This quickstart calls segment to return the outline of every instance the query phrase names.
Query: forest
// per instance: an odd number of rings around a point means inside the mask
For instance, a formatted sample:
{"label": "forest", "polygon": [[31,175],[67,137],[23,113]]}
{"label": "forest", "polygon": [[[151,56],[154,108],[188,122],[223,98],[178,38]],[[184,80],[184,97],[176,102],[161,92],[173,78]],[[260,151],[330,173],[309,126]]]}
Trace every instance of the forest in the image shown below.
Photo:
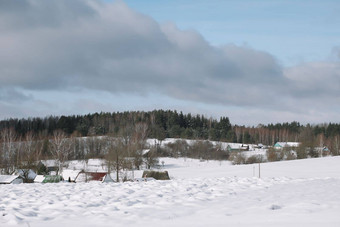
{"label": "forest", "polygon": [[31,133],[45,137],[51,137],[56,130],[60,130],[69,136],[86,137],[90,136],[117,135],[124,128],[128,128],[140,123],[145,123],[148,127],[148,137],[157,139],[168,138],[202,139],[217,141],[244,143],[261,143],[267,145],[272,145],[279,141],[301,142],[305,140],[322,141],[324,142],[340,135],[340,123],[326,123],[311,125],[312,124],[303,125],[298,122],[269,124],[267,125],[260,124],[256,126],[249,127],[240,125],[232,125],[228,117],[220,117],[220,119],[208,118],[203,115],[184,114],[180,112],[169,110],[155,110],[150,112],[138,111],[117,112],[109,113],[97,113],[84,115],[60,116],[51,116],[43,118],[9,119],[0,121],[0,131],[4,129],[14,129],[15,133],[22,139],[27,133]]}
{"label": "forest", "polygon": [[[233,125],[227,116],[218,119],[208,118],[203,115],[195,115],[169,110],[156,110],[148,112],[139,111],[100,113],[72,116],[51,116],[43,118],[9,119],[0,121],[0,167],[3,173],[12,173],[16,168],[29,169],[41,159],[53,159],[58,161],[60,170],[66,160],[86,160],[90,158],[103,158],[107,160],[107,165],[118,173],[121,168],[134,168],[139,169],[143,164],[149,168],[156,164],[156,157],[163,156],[174,157],[178,156],[209,159],[228,159],[230,154],[218,146],[213,146],[209,141],[216,141],[249,144],[261,144],[271,146],[278,142],[300,142],[301,157],[306,157],[306,148],[312,151],[317,147],[327,147],[333,155],[340,155],[340,124],[336,123],[310,124],[303,125],[298,122],[269,124],[249,127],[240,125]],[[161,142],[166,138],[195,139],[196,143],[190,146],[185,142],[181,141],[171,144],[165,149],[161,149],[159,145],[147,146],[147,138],[154,138]],[[149,149],[146,154],[145,149]]]}

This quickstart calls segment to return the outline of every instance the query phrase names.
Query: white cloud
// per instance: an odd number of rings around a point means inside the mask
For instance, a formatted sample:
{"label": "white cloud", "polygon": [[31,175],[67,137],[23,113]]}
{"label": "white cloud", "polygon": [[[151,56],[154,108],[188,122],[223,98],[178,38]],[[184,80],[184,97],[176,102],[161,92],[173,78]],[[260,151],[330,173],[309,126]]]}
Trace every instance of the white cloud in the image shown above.
{"label": "white cloud", "polygon": [[[103,3],[95,1],[53,1],[27,0],[19,4],[3,4],[5,8],[0,11],[0,78],[2,94],[6,94],[8,104],[12,95],[4,90],[14,87],[18,90],[23,89],[27,91],[72,91],[88,89],[95,91],[104,91],[116,94],[140,95],[157,94],[192,103],[211,104],[217,106],[238,106],[245,109],[253,108],[265,111],[275,111],[282,110],[297,114],[311,109],[310,102],[322,106],[321,112],[329,109],[329,105],[339,100],[340,80],[339,61],[309,63],[285,69],[280,66],[272,55],[246,46],[226,45],[222,47],[213,47],[197,32],[180,30],[173,24],[160,25],[151,18],[132,10],[121,1],[110,3]],[[339,108],[334,108],[332,113],[339,113]],[[97,108],[105,108],[99,104]],[[19,95],[12,93],[13,97]]]}

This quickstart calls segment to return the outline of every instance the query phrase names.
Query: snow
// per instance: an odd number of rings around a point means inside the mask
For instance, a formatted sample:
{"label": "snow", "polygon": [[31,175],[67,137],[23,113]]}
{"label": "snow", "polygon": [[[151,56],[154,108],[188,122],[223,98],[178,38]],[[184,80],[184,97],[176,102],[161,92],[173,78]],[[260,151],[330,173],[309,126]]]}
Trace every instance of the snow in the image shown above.
{"label": "snow", "polygon": [[[247,157],[254,156],[254,155],[258,156],[262,156],[263,160],[266,160],[266,153],[268,149],[266,148],[261,144],[255,145],[257,144],[252,144],[232,143],[227,142],[213,141],[207,140],[205,141],[211,142],[214,146],[219,145],[220,145],[222,149],[227,150],[229,145],[229,148],[237,150],[241,150],[240,152]],[[199,140],[182,139],[174,138],[167,138],[161,141],[156,139],[149,139],[148,138],[147,143],[150,147],[156,144],[161,144],[161,147],[166,147],[166,145],[170,143],[174,143],[177,141],[185,141],[187,144],[191,146]],[[242,146],[244,149],[247,145],[249,147],[249,151],[242,151]]]}
{"label": "snow", "polygon": [[[204,161],[189,159],[176,159],[166,158],[159,160],[164,162],[164,169],[168,171],[172,180],[166,181],[150,181],[118,183],[102,183],[98,182],[84,183],[33,184],[7,185],[0,185],[0,227],[19,226],[32,226],[36,227],[49,226],[195,226],[307,226],[340,226],[340,157],[327,157],[323,158],[266,163],[260,164],[261,178],[258,178],[259,164],[234,166],[226,161]],[[99,160],[93,161],[99,169],[101,165]],[[137,171],[135,177],[140,177],[143,171]],[[71,169],[78,164],[74,163]]]}
{"label": "snow", "polygon": [[88,172],[107,172],[107,167],[106,169],[105,161],[97,159],[90,159],[86,161],[82,160],[83,161],[73,161],[67,162],[67,164],[68,168],[63,170],[62,175],[63,179],[67,179],[66,180],[70,178],[72,181],[76,181],[75,180],[80,171],[85,170]]}

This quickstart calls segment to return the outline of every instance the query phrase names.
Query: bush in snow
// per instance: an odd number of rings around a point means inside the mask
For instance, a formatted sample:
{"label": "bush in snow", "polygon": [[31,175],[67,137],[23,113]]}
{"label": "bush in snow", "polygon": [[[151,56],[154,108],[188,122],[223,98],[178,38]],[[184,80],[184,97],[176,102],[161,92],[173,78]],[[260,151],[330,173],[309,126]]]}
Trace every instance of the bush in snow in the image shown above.
{"label": "bush in snow", "polygon": [[144,171],[142,176],[143,178],[150,177],[155,178],[157,180],[170,180],[170,178],[168,172],[169,171]]}
{"label": "bush in snow", "polygon": [[263,162],[263,158],[262,155],[253,155],[249,157],[248,157],[246,161],[246,164],[261,163]]}
{"label": "bush in snow", "polygon": [[284,159],[284,154],[283,150],[278,150],[274,148],[269,148],[266,153],[267,157],[267,160],[270,162],[280,161]]}
{"label": "bush in snow", "polygon": [[245,164],[247,159],[245,155],[241,153],[234,152],[230,154],[229,160],[231,161],[233,165]]}

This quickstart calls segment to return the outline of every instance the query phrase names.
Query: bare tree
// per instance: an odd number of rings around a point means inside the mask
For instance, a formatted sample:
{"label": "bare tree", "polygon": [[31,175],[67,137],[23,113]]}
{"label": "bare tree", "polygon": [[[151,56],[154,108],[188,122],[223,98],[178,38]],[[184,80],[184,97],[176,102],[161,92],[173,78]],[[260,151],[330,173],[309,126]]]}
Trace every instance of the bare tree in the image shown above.
{"label": "bare tree", "polygon": [[13,128],[7,129],[9,128],[4,128],[0,133],[0,139],[1,143],[0,152],[0,167],[3,173],[6,174],[11,174],[15,171],[15,167],[17,160],[16,161],[17,155],[17,137],[18,137]]}
{"label": "bare tree", "polygon": [[53,132],[53,138],[51,141],[51,152],[58,165],[59,171],[58,169],[58,174],[61,174],[63,170],[63,166],[69,155],[71,146],[70,142],[67,138],[65,133],[64,132],[60,130],[57,130]]}
{"label": "bare tree", "polygon": [[105,145],[105,140],[101,139],[103,138],[93,137],[87,137],[85,141],[86,152],[86,156],[85,159],[94,158],[103,158],[104,155],[103,152]]}
{"label": "bare tree", "polygon": [[152,167],[156,166],[159,162],[157,155],[157,147],[153,146],[155,147],[153,147],[144,155],[145,159],[146,168],[149,169]]}
{"label": "bare tree", "polygon": [[327,145],[330,150],[331,154],[334,156],[340,155],[340,137],[339,135],[335,135],[335,136],[329,138],[327,142]]}
{"label": "bare tree", "polygon": [[132,139],[132,141],[129,147],[129,149],[132,155],[133,159],[133,163],[135,167],[139,170],[141,165],[143,164],[143,151],[146,147],[146,143],[148,136],[148,125],[145,123],[137,123],[134,128]]}
{"label": "bare tree", "polygon": [[340,153],[340,136],[338,135],[337,134],[334,138],[334,151],[333,155],[339,155]]}
{"label": "bare tree", "polygon": [[119,174],[122,169],[126,166],[126,156],[127,152],[126,151],[127,147],[122,138],[116,138],[110,137],[109,139],[108,150],[105,158],[109,173],[112,171],[116,171],[116,181],[119,182]]}
{"label": "bare tree", "polygon": [[29,175],[30,171],[35,168],[36,165],[38,160],[40,160],[41,152],[42,151],[41,146],[39,146],[38,142],[32,132],[28,132],[25,137],[23,141],[20,142],[21,146],[20,145],[20,150],[18,153],[17,164],[17,168],[20,169],[22,177],[24,178],[24,182],[28,183],[29,181],[30,183]]}

